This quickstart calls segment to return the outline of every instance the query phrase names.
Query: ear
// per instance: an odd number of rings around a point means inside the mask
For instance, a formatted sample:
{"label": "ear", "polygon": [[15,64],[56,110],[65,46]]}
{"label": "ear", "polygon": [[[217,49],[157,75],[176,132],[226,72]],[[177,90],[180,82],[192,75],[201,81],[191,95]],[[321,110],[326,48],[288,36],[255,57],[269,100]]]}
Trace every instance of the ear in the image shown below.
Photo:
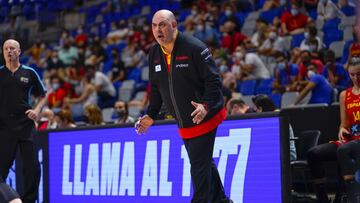
{"label": "ear", "polygon": [[177,22],[178,21],[174,20],[172,22],[172,27],[175,28],[177,27]]}

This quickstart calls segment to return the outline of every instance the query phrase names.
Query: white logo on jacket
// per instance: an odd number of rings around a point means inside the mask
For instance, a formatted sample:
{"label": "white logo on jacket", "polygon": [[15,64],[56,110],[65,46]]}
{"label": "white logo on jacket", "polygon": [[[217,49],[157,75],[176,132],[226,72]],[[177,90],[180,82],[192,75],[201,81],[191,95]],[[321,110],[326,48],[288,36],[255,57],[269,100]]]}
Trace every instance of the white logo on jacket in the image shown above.
{"label": "white logo on jacket", "polygon": [[20,81],[26,83],[30,82],[29,81],[29,78],[24,77],[20,77]]}
{"label": "white logo on jacket", "polygon": [[155,72],[157,72],[161,71],[161,65],[156,65],[155,68]]}

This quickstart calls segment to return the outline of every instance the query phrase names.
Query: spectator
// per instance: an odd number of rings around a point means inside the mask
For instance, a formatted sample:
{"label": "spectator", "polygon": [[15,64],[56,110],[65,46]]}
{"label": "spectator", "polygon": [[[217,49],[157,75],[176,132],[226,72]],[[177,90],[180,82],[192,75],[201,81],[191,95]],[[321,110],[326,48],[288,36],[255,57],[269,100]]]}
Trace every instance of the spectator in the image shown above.
{"label": "spectator", "polygon": [[82,91],[80,96],[76,98],[65,98],[64,102],[64,106],[66,107],[70,107],[71,108],[71,112],[74,117],[77,118],[83,115],[84,111],[84,107],[90,104],[96,104],[98,98],[95,85],[94,86],[91,82],[93,76],[92,74],[88,72],[82,80],[80,87],[82,88]]}
{"label": "spectator", "polygon": [[318,50],[320,50],[323,46],[321,39],[317,35],[317,28],[313,25],[309,24],[305,29],[304,35],[305,39],[301,42],[300,49],[301,50],[310,50],[310,44],[309,40],[312,38],[315,38],[318,42]]}
{"label": "spectator", "polygon": [[196,26],[196,30],[193,35],[200,40],[207,44],[213,43],[214,44],[219,44],[219,39],[218,35],[215,30],[215,29],[208,25],[206,23],[204,20],[199,20],[198,24]]}
{"label": "spectator", "polygon": [[301,59],[301,61],[299,65],[299,74],[297,80],[298,81],[304,80],[306,79],[308,70],[307,67],[311,63],[316,65],[318,74],[323,72],[323,64],[320,60],[316,59],[313,59],[310,51],[304,50],[305,51],[301,51],[300,55]]}
{"label": "spectator", "polygon": [[44,108],[46,109],[43,109],[40,115],[40,118],[38,122],[38,127],[36,128],[40,131],[50,129],[55,129],[57,125],[57,123],[55,121],[55,116],[54,112],[50,109],[48,108]]}
{"label": "spectator", "polygon": [[264,63],[256,53],[249,53],[245,50],[244,46],[240,46],[240,48],[238,52],[239,57],[242,61],[241,65],[241,72],[243,76],[242,80],[243,79],[266,79],[270,78],[270,74]]}
{"label": "spectator", "polygon": [[78,58],[78,49],[72,45],[71,41],[68,39],[64,39],[64,43],[62,48],[60,49],[58,54],[59,58],[66,67],[72,65]]}
{"label": "spectator", "polygon": [[317,7],[317,19],[320,19],[325,21],[330,20],[336,18],[336,17],[341,18],[345,16],[342,12],[342,11],[336,6],[337,5],[330,0],[320,0]]}
{"label": "spectator", "polygon": [[112,55],[111,53],[112,61],[111,66],[110,79],[112,83],[117,83],[115,82],[123,81],[126,77],[126,71],[125,66],[115,48],[113,51],[112,49]]}
{"label": "spectator", "polygon": [[282,14],[281,19],[282,24],[281,25],[282,29],[282,33],[285,35],[289,34],[291,35],[300,34],[304,32],[305,25],[306,26],[311,20],[309,17],[301,13],[299,5],[295,2],[292,2],[291,7],[291,11],[286,11]]}
{"label": "spectator", "polygon": [[248,105],[240,98],[238,99],[230,99],[229,104],[228,114],[233,115],[242,115],[244,114],[253,112],[252,108]]}
{"label": "spectator", "polygon": [[66,109],[62,109],[56,114],[54,119],[57,125],[57,128],[72,128],[76,127],[76,126],[73,120],[72,116],[71,111],[70,111]]}
{"label": "spectator", "polygon": [[324,76],[318,73],[317,65],[315,64],[310,64],[307,66],[308,72],[307,72],[309,80],[305,81],[305,85],[304,89],[300,92],[299,96],[295,99],[294,104],[295,105],[296,105],[310,92],[311,92],[311,96],[309,102],[308,101],[309,104],[320,103],[324,103],[331,104],[333,96],[333,90],[331,86]]}
{"label": "spectator", "polygon": [[350,4],[348,0],[339,0],[338,2],[338,6],[343,13],[347,16],[354,16],[355,14],[355,5]]}
{"label": "spectator", "polygon": [[91,45],[88,47],[90,47],[90,51],[89,55],[93,56],[94,58],[94,62],[90,65],[98,65],[106,59],[105,51],[101,43],[101,40],[99,36],[95,36],[94,38],[93,36],[93,41]]}
{"label": "spectator", "polygon": [[347,61],[345,65],[346,69],[348,68],[348,63],[351,58],[355,57],[359,57],[360,55],[360,41],[358,36],[356,32],[356,25],[354,25],[353,28],[353,42],[351,43],[350,44],[348,51],[348,56]]}
{"label": "spectator", "polygon": [[59,75],[54,75],[50,77],[51,90],[49,92],[47,100],[48,100],[48,104],[49,108],[58,108],[62,106],[64,100],[69,94],[64,86],[64,82],[57,76]]}
{"label": "spectator", "polygon": [[222,27],[220,29],[223,35],[221,43],[221,47],[226,49],[231,53],[235,50],[236,46],[237,46],[247,38],[248,37],[239,32],[235,30],[235,28],[236,24],[234,22],[230,21],[226,21]]}
{"label": "spectator", "polygon": [[99,107],[95,104],[90,104],[86,106],[85,105],[85,110],[84,114],[86,118],[87,124],[90,125],[103,125],[105,124],[103,120],[102,113]]}
{"label": "spectator", "polygon": [[116,44],[124,40],[128,33],[129,33],[129,28],[128,30],[126,23],[126,19],[125,21],[124,19],[119,22],[119,25],[118,25],[114,22],[111,23],[111,29],[109,33],[108,33],[106,37],[106,42],[107,40],[108,44]]}
{"label": "spectator", "polygon": [[280,52],[278,52],[275,57],[276,59],[276,63],[277,63],[275,71],[275,79],[272,85],[274,94],[275,93],[283,93],[287,91],[296,91],[296,84],[295,86],[297,76],[298,74],[298,66],[295,64],[289,62],[285,54]]}
{"label": "spectator", "polygon": [[88,37],[86,33],[85,34],[82,26],[79,26],[77,30],[77,35],[75,37],[75,43],[77,47],[85,47],[88,39]]}
{"label": "spectator", "polygon": [[46,64],[46,71],[48,71],[50,75],[56,74],[59,69],[63,69],[64,67],[64,65],[60,59],[59,61],[58,52],[54,50],[52,52],[51,50],[50,57],[47,59]]}
{"label": "spectator", "polygon": [[135,119],[130,116],[129,115],[128,104],[126,102],[122,101],[117,101],[114,106],[115,111],[117,116],[117,120],[114,122],[117,124],[130,123],[134,123],[135,121]]}
{"label": "spectator", "polygon": [[101,72],[96,70],[95,66],[87,66],[87,70],[92,82],[95,86],[95,89],[97,93],[99,101],[98,100],[98,105],[102,108],[108,107],[112,107],[115,101],[116,91],[112,83],[109,78],[105,74]]}
{"label": "spectator", "polygon": [[266,39],[267,39],[268,35],[268,26],[265,21],[261,19],[257,19],[256,22],[256,30],[254,34],[252,35],[251,39],[251,43],[256,47],[257,47],[261,46]]}
{"label": "spectator", "polygon": [[350,80],[349,76],[347,72],[341,64],[337,63],[336,63],[334,51],[330,50],[325,53],[324,62],[325,60],[325,67],[323,73],[324,77],[329,81],[332,87],[338,90],[338,93],[348,88],[350,84]]}

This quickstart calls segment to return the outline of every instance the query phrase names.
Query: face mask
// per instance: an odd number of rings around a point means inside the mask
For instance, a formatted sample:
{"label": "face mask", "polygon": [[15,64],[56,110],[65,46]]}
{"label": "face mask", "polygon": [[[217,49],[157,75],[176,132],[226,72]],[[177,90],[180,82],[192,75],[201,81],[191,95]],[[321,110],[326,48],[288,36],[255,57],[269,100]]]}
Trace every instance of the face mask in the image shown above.
{"label": "face mask", "polygon": [[304,35],[305,39],[309,39],[310,35],[309,32],[305,32]]}
{"label": "face mask", "polygon": [[315,45],[309,45],[309,51],[311,51],[312,52],[317,50],[317,46]]}
{"label": "face mask", "polygon": [[243,58],[243,54],[240,52],[236,52],[235,55],[236,59],[242,60],[241,59]]}
{"label": "face mask", "polygon": [[197,31],[202,31],[204,28],[204,26],[202,25],[197,25],[196,27]]}
{"label": "face mask", "polygon": [[297,9],[292,8],[291,10],[291,14],[294,16],[297,16],[299,14],[299,10]]}
{"label": "face mask", "polygon": [[191,13],[193,15],[197,15],[197,11],[196,10],[192,10]]}
{"label": "face mask", "polygon": [[269,34],[269,38],[273,40],[276,39],[277,35],[276,32],[270,32]]}
{"label": "face mask", "polygon": [[52,85],[52,89],[55,90],[56,90],[61,86],[57,83],[53,83]]}
{"label": "face mask", "polygon": [[277,68],[280,70],[284,70],[286,66],[284,62],[280,62],[282,63],[278,63]]}
{"label": "face mask", "polygon": [[313,77],[316,73],[314,71],[310,70],[308,70],[307,74],[308,78],[309,78]]}
{"label": "face mask", "polygon": [[228,67],[225,65],[221,65],[220,68],[220,73],[224,73],[228,71]]}
{"label": "face mask", "polygon": [[126,113],[124,109],[117,109],[116,112],[119,118],[123,118],[124,117]]}
{"label": "face mask", "polygon": [[232,11],[230,10],[226,10],[225,13],[225,15],[229,17],[230,16],[232,15]]}

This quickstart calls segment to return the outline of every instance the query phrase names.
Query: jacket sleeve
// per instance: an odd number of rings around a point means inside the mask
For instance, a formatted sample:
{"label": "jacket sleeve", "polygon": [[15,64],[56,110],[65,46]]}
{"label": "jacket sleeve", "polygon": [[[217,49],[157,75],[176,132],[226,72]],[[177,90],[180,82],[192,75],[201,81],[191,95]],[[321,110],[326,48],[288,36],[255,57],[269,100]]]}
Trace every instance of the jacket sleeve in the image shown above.
{"label": "jacket sleeve", "polygon": [[218,110],[222,108],[224,104],[223,96],[222,91],[222,85],[220,77],[218,68],[217,68],[210,51],[206,46],[198,46],[195,50],[194,57],[194,64],[199,73],[200,78],[204,83],[204,93],[202,99],[202,101],[207,108],[210,113],[213,110]]}
{"label": "jacket sleeve", "polygon": [[152,62],[153,61],[152,56],[152,51],[150,51],[149,56],[149,78],[150,86],[149,105],[147,112],[148,115],[154,120],[156,120],[156,118],[161,108],[162,104],[162,100],[161,95],[158,88],[156,81],[155,82],[153,73],[154,69],[153,68],[154,66]]}

